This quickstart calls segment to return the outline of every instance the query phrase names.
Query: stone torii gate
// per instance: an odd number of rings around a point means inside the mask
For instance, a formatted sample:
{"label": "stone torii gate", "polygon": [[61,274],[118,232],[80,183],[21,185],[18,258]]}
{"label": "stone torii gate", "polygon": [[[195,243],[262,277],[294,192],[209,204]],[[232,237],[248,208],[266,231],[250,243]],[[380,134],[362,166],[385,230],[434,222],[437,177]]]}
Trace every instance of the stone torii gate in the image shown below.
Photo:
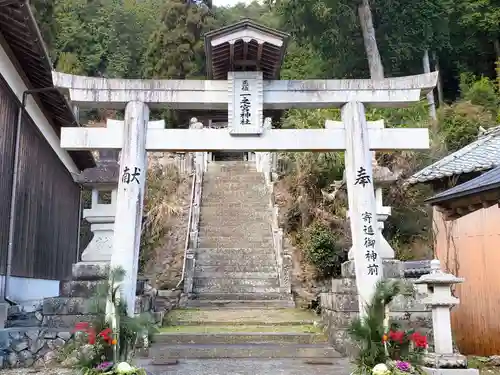
{"label": "stone torii gate", "polygon": [[[53,72],[54,84],[67,91],[73,104],[79,107],[125,109],[124,127],[92,128],[63,128],[61,135],[61,146],[68,150],[98,150],[107,149],[122,150],[120,164],[120,178],[117,195],[117,209],[111,266],[121,266],[127,271],[123,289],[129,310],[133,315],[139,249],[147,151],[161,151],[208,152],[221,150],[269,152],[276,151],[346,151],[346,171],[349,201],[349,208],[357,284],[362,308],[372,297],[376,282],[383,276],[377,227],[377,216],[372,173],[372,151],[385,150],[425,149],[429,147],[428,129],[384,128],[367,124],[364,106],[404,106],[417,101],[436,85],[437,73],[386,79],[380,81],[364,80],[275,80],[283,56],[287,35],[245,20],[206,35],[207,63],[211,80],[139,80],[95,78],[71,75]],[[322,129],[268,129],[263,126],[264,112],[296,108],[322,108],[341,107],[342,123]],[[228,111],[228,129],[164,129],[146,126],[149,120],[149,109],[162,107],[189,111],[190,117],[199,116],[195,111]],[[258,71],[235,71],[251,65]]]}

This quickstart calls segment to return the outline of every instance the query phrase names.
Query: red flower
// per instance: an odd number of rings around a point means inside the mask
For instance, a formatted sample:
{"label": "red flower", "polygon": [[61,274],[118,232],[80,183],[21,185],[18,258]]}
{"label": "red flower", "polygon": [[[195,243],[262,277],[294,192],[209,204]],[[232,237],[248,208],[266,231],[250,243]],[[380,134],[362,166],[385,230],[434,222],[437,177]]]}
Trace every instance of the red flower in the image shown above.
{"label": "red flower", "polygon": [[394,342],[399,343],[403,343],[405,336],[405,332],[403,331],[390,331],[389,334],[389,339]]}
{"label": "red flower", "polygon": [[76,324],[73,333],[78,332],[82,332],[87,333],[88,337],[88,340],[89,344],[94,345],[96,341],[96,335],[94,329],[90,326],[88,322],[81,322]]}
{"label": "red flower", "polygon": [[419,334],[421,333],[416,332],[411,335],[411,339],[414,343],[416,347],[421,348],[425,348],[428,346],[427,337],[424,335]]}
{"label": "red flower", "polygon": [[111,344],[113,340],[111,336],[109,335],[112,335],[112,331],[111,328],[107,328],[100,332],[98,336],[102,337],[104,341],[108,343],[109,344]]}

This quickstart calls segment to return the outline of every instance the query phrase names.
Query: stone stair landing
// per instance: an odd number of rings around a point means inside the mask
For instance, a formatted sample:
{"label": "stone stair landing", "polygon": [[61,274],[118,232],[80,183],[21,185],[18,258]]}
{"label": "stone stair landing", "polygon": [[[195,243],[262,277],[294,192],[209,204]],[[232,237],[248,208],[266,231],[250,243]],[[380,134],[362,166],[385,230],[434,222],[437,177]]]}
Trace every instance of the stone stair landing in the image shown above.
{"label": "stone stair landing", "polygon": [[282,295],[277,270],[270,220],[269,198],[263,175],[255,170],[254,164],[241,161],[212,162],[204,176],[199,228],[199,236],[193,284],[193,294],[188,302],[188,307],[218,307],[229,306],[237,308],[282,307],[294,307],[291,295]]}
{"label": "stone stair landing", "polygon": [[161,365],[177,359],[249,358],[269,359],[274,358],[292,358],[326,360],[330,363],[341,356],[327,343],[326,337],[316,325],[316,317],[311,312],[295,309],[252,310],[231,309],[227,308],[222,310],[189,309],[172,311],[166,318],[167,327],[162,328],[162,332],[155,337],[155,345],[150,349],[154,364]]}

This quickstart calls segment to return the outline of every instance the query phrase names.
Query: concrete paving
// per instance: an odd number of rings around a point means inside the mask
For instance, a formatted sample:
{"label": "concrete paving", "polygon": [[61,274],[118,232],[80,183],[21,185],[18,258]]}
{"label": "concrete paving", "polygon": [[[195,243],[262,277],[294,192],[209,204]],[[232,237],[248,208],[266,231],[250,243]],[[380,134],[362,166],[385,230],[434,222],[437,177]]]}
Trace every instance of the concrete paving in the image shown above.
{"label": "concrete paving", "polygon": [[326,364],[308,364],[304,360],[284,359],[263,360],[255,359],[224,359],[202,360],[179,360],[177,364],[165,366],[148,366],[146,369],[154,375],[256,375],[305,375],[309,374],[320,375],[349,375],[352,371],[349,359],[345,358],[335,358],[330,360],[326,359],[321,360]]}

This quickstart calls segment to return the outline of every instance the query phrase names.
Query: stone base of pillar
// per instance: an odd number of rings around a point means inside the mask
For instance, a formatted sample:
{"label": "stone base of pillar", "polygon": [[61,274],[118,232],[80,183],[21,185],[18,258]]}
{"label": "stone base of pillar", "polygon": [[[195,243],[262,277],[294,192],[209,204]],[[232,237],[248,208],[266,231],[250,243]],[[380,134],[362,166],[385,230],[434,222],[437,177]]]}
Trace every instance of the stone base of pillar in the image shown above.
{"label": "stone base of pillar", "polygon": [[423,364],[429,368],[446,369],[454,369],[452,370],[461,369],[467,369],[467,359],[464,355],[457,353],[450,354],[446,354],[428,353],[423,358]]}
{"label": "stone base of pillar", "polygon": [[[43,302],[42,318],[42,327],[54,329],[73,329],[76,323],[86,321],[92,321],[95,317],[98,308],[104,308],[105,304],[105,298],[99,298],[102,288],[105,287],[109,274],[109,264],[104,262],[80,262],[73,265],[72,274],[72,279],[60,282],[60,295],[57,297],[45,298]],[[135,301],[135,313],[138,314],[145,312],[150,312],[154,313],[155,301],[157,294],[156,289],[149,287],[145,280],[137,280],[137,295]]]}
{"label": "stone base of pillar", "polygon": [[[356,354],[356,346],[351,342],[346,330],[354,318],[359,315],[359,297],[357,289],[353,261],[348,261],[342,264],[342,279],[332,279],[332,291],[328,293],[320,293],[320,300],[322,321],[331,345],[342,354],[351,356]],[[430,309],[421,302],[425,295],[418,293],[415,299],[399,296],[393,301],[390,307],[391,321],[398,323],[404,329],[415,329],[427,336],[432,347],[432,317]],[[403,267],[403,262],[396,260],[385,260],[383,264],[385,279],[397,279],[401,278]]]}

